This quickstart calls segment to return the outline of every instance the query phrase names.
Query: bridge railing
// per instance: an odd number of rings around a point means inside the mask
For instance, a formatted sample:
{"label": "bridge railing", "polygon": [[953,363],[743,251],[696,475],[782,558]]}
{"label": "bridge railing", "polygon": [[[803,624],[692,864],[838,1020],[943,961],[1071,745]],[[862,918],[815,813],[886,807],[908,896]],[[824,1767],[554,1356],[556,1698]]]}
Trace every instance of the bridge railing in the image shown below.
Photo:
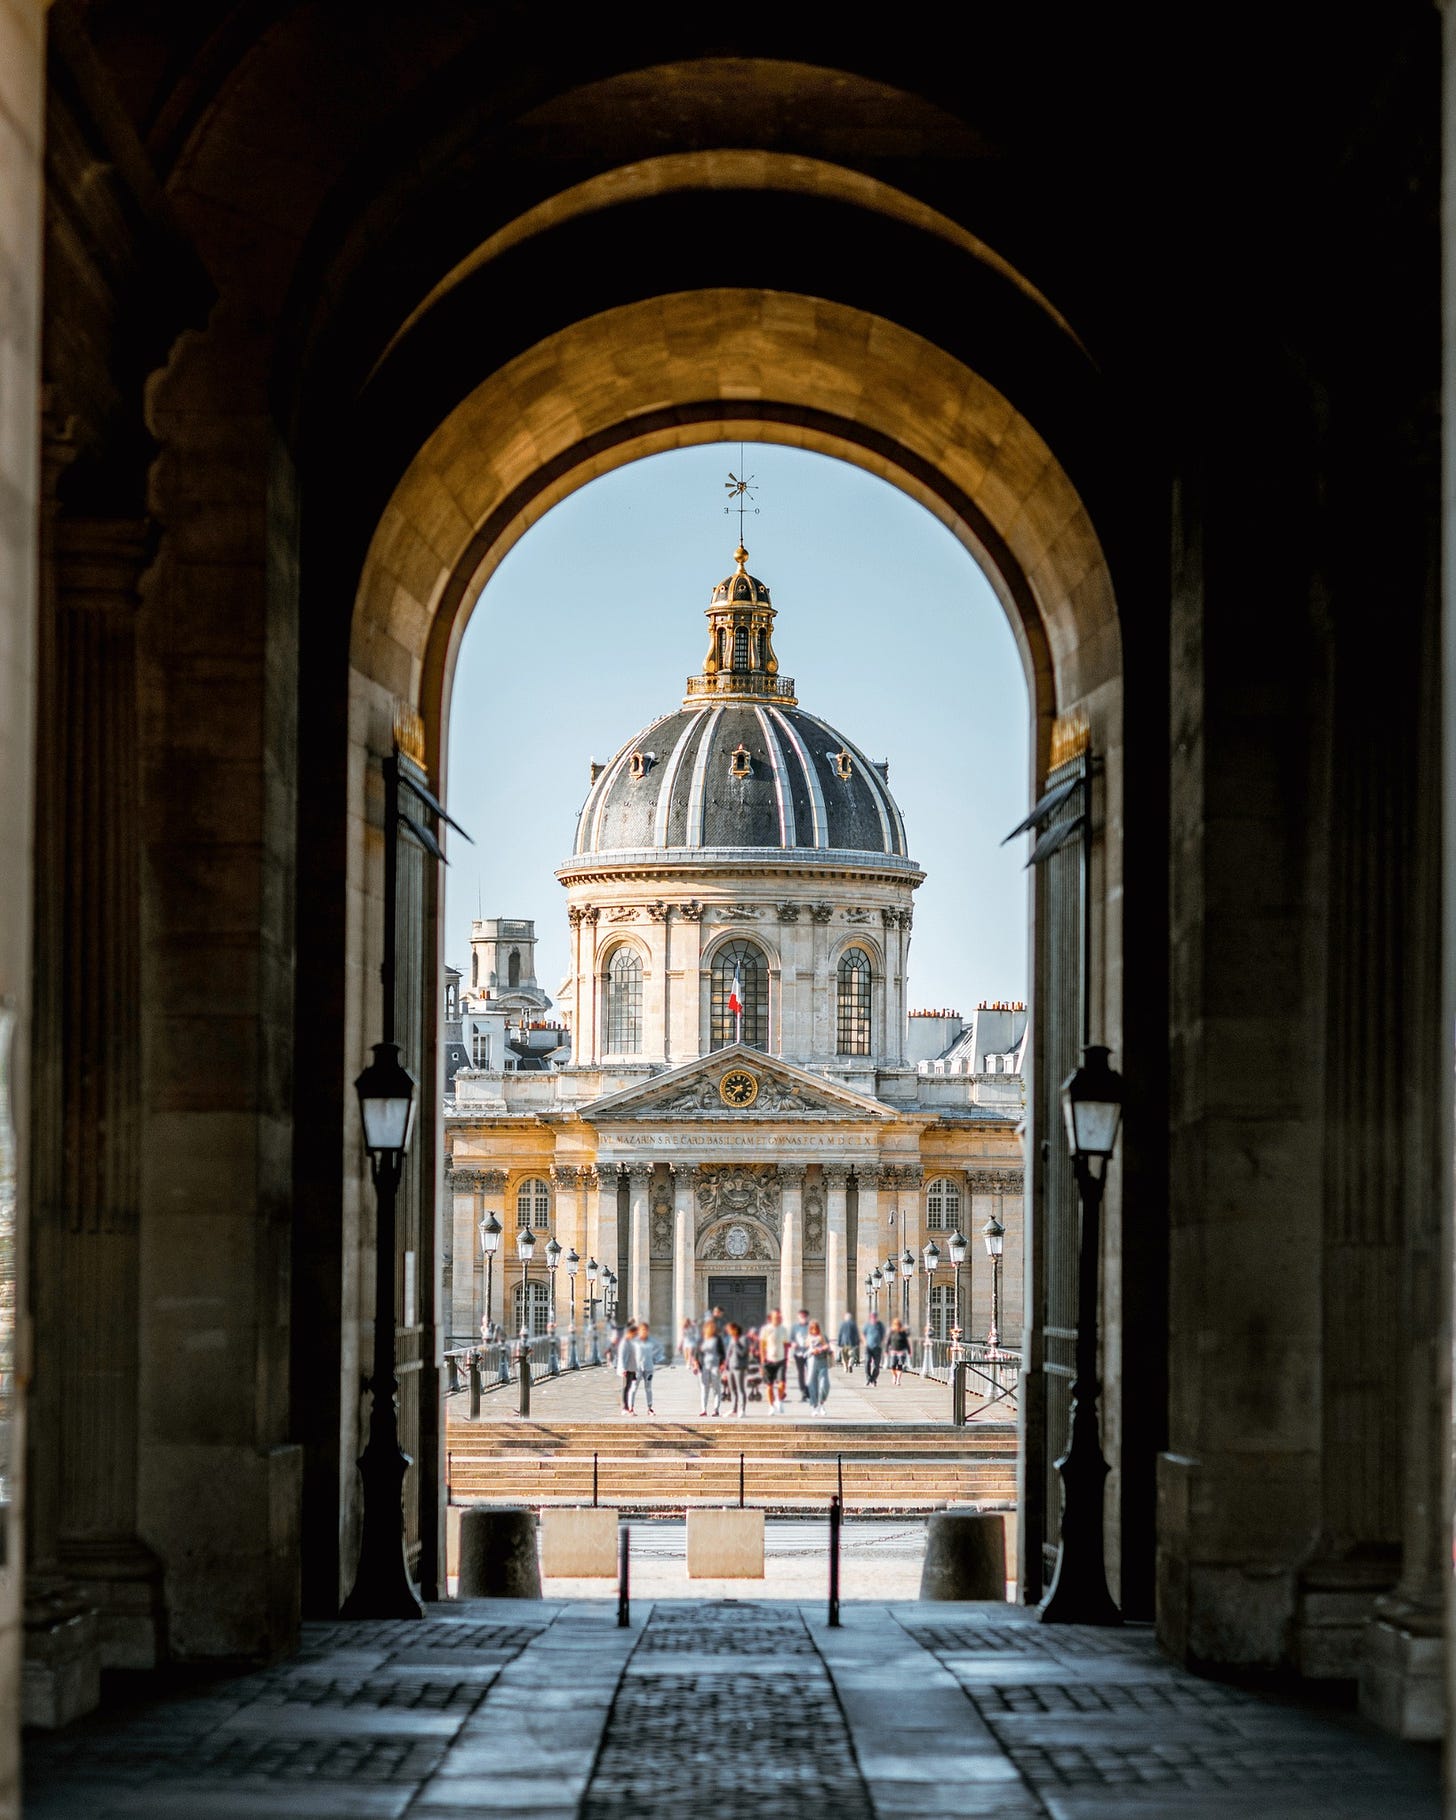
{"label": "bridge railing", "polygon": [[[468,1391],[471,1359],[477,1360],[482,1392],[503,1388],[516,1381],[519,1338],[511,1338],[448,1348],[444,1354],[448,1375],[447,1396]],[[534,1336],[528,1342],[533,1380],[571,1370],[572,1334],[558,1332]],[[599,1333],[594,1358],[590,1330],[583,1336],[576,1336],[577,1362],[582,1369],[605,1363],[604,1341]]]}
{"label": "bridge railing", "polygon": [[942,1382],[951,1383],[957,1361],[964,1361],[967,1409],[973,1414],[994,1406],[1009,1416],[1014,1415],[1022,1364],[1020,1353],[1012,1349],[975,1342],[931,1340],[918,1342],[916,1350],[921,1375]]}

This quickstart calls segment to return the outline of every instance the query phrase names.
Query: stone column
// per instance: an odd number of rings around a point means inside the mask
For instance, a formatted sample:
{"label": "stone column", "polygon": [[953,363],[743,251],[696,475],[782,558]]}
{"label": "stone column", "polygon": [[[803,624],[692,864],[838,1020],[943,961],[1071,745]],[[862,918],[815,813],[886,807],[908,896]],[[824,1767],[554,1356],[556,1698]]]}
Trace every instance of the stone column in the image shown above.
{"label": "stone column", "polygon": [[785,1320],[791,1325],[803,1296],[803,1187],[806,1168],[799,1164],[779,1165],[779,1177],[782,1188],[782,1221],[779,1300]]}
{"label": "stone column", "polygon": [[670,1166],[674,1180],[673,1343],[685,1317],[695,1313],[695,1193],[697,1169],[693,1164],[675,1163]]}
{"label": "stone column", "polygon": [[148,1669],[159,1659],[162,1629],[160,1564],[138,1537],[141,1109],[140,841],[137,647],[138,583],[151,551],[148,526],[137,520],[73,520],[48,514],[37,840],[36,1048],[49,1062],[36,1078],[35,1161],[36,1377],[46,1388],[47,1420],[34,1434],[47,1459],[33,1489],[53,1520],[57,1566],[85,1602],[98,1610],[100,1666]]}
{"label": "stone column", "polygon": [[[584,1260],[589,1254],[590,1235],[583,1214],[583,1196],[588,1178],[595,1184],[595,1170],[569,1164],[552,1164],[549,1176],[553,1186],[554,1218],[550,1236],[554,1236],[564,1253],[574,1245]],[[550,1277],[544,1265],[544,1239],[539,1235],[531,1272],[532,1279],[550,1283]],[[569,1305],[569,1290],[565,1286],[564,1271],[559,1267],[557,1273],[558,1324],[564,1328],[565,1317],[561,1312],[562,1301]]]}
{"label": "stone column", "polygon": [[[650,1232],[651,1227],[650,1196],[652,1165],[645,1163],[632,1163],[628,1168],[630,1198],[629,1265],[629,1281],[622,1286],[628,1311],[643,1318],[650,1318],[651,1293]],[[670,1337],[675,1346],[676,1333]]]}
{"label": "stone column", "polygon": [[[590,1235],[593,1251],[604,1271],[608,1268],[617,1273],[619,1256],[618,1201],[619,1165],[613,1160],[582,1172],[583,1183],[587,1193],[594,1193],[594,1206],[590,1219]],[[618,1281],[618,1313],[628,1313],[628,1283]]]}
{"label": "stone column", "polygon": [[835,1331],[849,1304],[847,1241],[847,1205],[848,1167],[832,1163],[824,1168],[826,1196],[825,1279],[823,1314],[826,1330]]}
{"label": "stone column", "polygon": [[[868,1293],[863,1288],[864,1279],[883,1261],[884,1241],[879,1212],[879,1186],[881,1172],[876,1166],[856,1169],[858,1196],[858,1221],[855,1266],[856,1304],[862,1325],[869,1315]],[[883,1314],[884,1298],[880,1297],[880,1307]]]}

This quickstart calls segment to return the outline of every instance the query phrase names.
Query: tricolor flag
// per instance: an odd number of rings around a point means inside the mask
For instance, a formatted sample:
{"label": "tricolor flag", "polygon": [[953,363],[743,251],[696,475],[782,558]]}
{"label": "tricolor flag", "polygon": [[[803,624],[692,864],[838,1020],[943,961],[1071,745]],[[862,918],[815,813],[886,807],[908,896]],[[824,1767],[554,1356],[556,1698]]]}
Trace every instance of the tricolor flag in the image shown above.
{"label": "tricolor flag", "polygon": [[739,1021],[740,1027],[739,1033],[741,1038],[741,1020],[744,1007],[741,995],[741,986],[739,965],[735,962],[735,970],[728,1000],[728,1011]]}

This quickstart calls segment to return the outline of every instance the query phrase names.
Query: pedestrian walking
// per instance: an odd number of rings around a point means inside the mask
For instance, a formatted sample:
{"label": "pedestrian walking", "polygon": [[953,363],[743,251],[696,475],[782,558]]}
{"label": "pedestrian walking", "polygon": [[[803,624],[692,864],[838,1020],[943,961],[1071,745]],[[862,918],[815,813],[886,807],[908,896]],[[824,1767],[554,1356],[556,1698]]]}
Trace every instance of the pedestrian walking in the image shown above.
{"label": "pedestrian walking", "polygon": [[746,1415],[747,1395],[747,1374],[749,1351],[741,1326],[735,1322],[728,1322],[724,1352],[724,1373],[730,1396],[730,1416],[740,1420]]}
{"label": "pedestrian walking", "polygon": [[635,1324],[629,1324],[621,1333],[616,1344],[614,1364],[621,1380],[621,1404],[623,1412],[630,1415],[635,1415],[635,1397],[639,1355],[635,1335]]}
{"label": "pedestrian walking", "polygon": [[681,1324],[677,1345],[677,1351],[683,1365],[695,1374],[698,1369],[699,1326],[691,1316],[685,1316]]}
{"label": "pedestrian walking", "polygon": [[833,1357],[833,1348],[817,1322],[811,1322],[807,1338],[807,1378],[811,1408],[817,1413],[822,1409],[828,1398],[830,1387],[830,1367]]}
{"label": "pedestrian walking", "polygon": [[798,1312],[798,1318],[792,1330],[793,1354],[801,1401],[808,1403],[810,1398],[806,1377],[807,1364],[809,1356],[808,1341],[811,1322],[808,1309],[801,1308]]}
{"label": "pedestrian walking", "polygon": [[910,1353],[910,1335],[897,1316],[891,1324],[886,1343],[886,1362],[890,1370],[894,1385],[899,1386],[902,1381],[903,1372],[908,1368]]}
{"label": "pedestrian walking", "polygon": [[871,1387],[878,1383],[887,1332],[885,1324],[878,1314],[874,1313],[866,1324],[863,1333],[865,1356],[866,1386]]}
{"label": "pedestrian walking", "polygon": [[781,1415],[783,1411],[788,1354],[792,1343],[791,1331],[783,1322],[781,1309],[775,1308],[759,1331],[759,1348],[765,1395],[770,1415]]}
{"label": "pedestrian walking", "polygon": [[637,1350],[636,1369],[636,1380],[633,1386],[633,1405],[638,1389],[644,1394],[647,1414],[655,1414],[653,1398],[653,1379],[656,1368],[662,1361],[662,1347],[651,1334],[649,1322],[641,1321],[636,1326],[635,1342]]}
{"label": "pedestrian walking", "polygon": [[858,1362],[861,1339],[860,1331],[850,1311],[846,1311],[838,1331],[837,1340],[840,1367],[851,1374]]}
{"label": "pedestrian walking", "polygon": [[713,1319],[709,1319],[703,1323],[698,1350],[700,1397],[700,1415],[717,1417],[721,1414],[722,1392],[722,1371],[724,1360],[724,1342]]}

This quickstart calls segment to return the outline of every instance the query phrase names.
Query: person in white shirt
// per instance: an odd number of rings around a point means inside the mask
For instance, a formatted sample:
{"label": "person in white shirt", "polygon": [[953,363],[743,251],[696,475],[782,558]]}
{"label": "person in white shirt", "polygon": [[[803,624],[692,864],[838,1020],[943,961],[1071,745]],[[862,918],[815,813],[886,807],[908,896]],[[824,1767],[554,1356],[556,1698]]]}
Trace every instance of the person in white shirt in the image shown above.
{"label": "person in white shirt", "polygon": [[783,1323],[781,1310],[774,1308],[759,1331],[760,1356],[765,1394],[770,1415],[782,1414],[785,1397],[787,1360],[792,1338],[789,1328]]}
{"label": "person in white shirt", "polygon": [[653,1402],[653,1378],[655,1369],[662,1359],[662,1350],[656,1339],[651,1336],[649,1325],[645,1320],[637,1324],[635,1342],[637,1350],[636,1376],[630,1390],[629,1407],[634,1414],[636,1395],[639,1387],[645,1394],[647,1412],[650,1416],[655,1413]]}

